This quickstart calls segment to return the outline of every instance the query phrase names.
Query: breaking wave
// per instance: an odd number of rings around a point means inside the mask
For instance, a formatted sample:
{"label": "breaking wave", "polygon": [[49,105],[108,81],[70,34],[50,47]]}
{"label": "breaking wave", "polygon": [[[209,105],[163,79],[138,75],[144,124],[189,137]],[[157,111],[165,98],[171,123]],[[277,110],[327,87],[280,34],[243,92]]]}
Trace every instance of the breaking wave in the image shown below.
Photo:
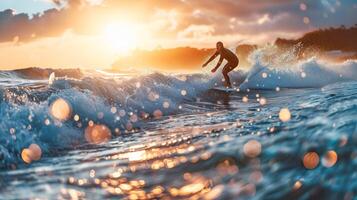
{"label": "breaking wave", "polygon": [[[84,73],[77,70],[57,70],[33,68],[32,69],[0,72],[0,116],[0,168],[6,168],[21,165],[21,151],[33,143],[39,145],[44,155],[50,155],[58,153],[62,149],[72,149],[89,142],[83,134],[90,125],[97,124],[103,125],[109,130],[111,137],[122,136],[138,130],[147,119],[153,119],[176,114],[191,112],[191,110],[182,108],[181,104],[199,101],[199,95],[215,87],[223,85],[221,74],[217,73],[213,76],[208,74],[168,75],[157,73],[133,77],[121,76],[115,77],[93,72]],[[321,87],[335,82],[357,80],[357,61],[350,61],[340,64],[330,64],[312,59],[305,61],[294,63],[289,67],[274,67],[261,61],[257,56],[254,65],[248,72],[240,70],[231,73],[230,75],[236,86],[243,90],[250,89],[302,88],[309,87]],[[60,120],[51,112],[51,106],[59,99],[63,100],[67,105],[70,112],[65,120]],[[63,77],[56,78],[49,83],[47,79],[52,72]]]}
{"label": "breaking wave", "polygon": [[339,64],[330,64],[322,61],[318,61],[314,59],[309,60],[297,63],[288,68],[275,68],[259,63],[255,64],[248,74],[244,82],[240,85],[240,89],[265,89],[272,90],[278,88],[313,88],[322,87],[337,82],[357,80],[357,61],[349,61]]}

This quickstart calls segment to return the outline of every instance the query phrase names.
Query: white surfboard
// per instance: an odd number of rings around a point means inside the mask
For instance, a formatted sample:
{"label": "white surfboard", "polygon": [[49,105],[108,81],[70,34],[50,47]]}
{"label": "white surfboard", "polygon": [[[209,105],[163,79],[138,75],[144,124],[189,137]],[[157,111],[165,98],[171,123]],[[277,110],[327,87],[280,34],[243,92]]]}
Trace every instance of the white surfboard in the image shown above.
{"label": "white surfboard", "polygon": [[215,87],[211,89],[216,90],[224,92],[237,92],[240,90],[236,88],[229,88],[221,86],[222,87]]}

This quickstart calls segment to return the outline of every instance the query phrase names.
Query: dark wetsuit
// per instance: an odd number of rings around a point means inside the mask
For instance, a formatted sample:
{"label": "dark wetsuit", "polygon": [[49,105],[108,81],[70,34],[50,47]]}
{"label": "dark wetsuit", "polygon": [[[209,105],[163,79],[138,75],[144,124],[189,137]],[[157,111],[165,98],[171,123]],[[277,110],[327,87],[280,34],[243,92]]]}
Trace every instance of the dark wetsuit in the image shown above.
{"label": "dark wetsuit", "polygon": [[216,51],[215,56],[221,55],[220,56],[219,63],[222,63],[223,59],[227,60],[228,62],[224,67],[222,71],[224,77],[228,85],[229,84],[230,86],[230,79],[228,75],[228,73],[238,66],[239,62],[239,60],[237,56],[231,51],[228,49],[224,48],[223,47],[221,51]]}

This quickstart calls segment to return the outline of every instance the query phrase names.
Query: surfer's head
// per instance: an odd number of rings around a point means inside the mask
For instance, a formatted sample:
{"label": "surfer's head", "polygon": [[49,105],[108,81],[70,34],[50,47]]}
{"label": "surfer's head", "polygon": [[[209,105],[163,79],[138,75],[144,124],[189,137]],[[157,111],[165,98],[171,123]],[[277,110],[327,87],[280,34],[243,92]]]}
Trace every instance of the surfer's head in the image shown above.
{"label": "surfer's head", "polygon": [[220,41],[216,43],[216,46],[217,50],[221,50],[224,46],[222,42]]}

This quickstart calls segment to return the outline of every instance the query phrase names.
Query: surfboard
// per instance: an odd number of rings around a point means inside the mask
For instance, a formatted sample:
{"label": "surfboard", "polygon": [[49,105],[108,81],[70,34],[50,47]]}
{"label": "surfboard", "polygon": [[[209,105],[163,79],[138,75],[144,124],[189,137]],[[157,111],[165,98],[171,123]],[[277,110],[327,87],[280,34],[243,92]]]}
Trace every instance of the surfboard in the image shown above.
{"label": "surfboard", "polygon": [[211,89],[216,90],[223,92],[229,92],[227,93],[233,92],[237,92],[237,88],[229,88],[221,86],[222,87],[215,87]]}

